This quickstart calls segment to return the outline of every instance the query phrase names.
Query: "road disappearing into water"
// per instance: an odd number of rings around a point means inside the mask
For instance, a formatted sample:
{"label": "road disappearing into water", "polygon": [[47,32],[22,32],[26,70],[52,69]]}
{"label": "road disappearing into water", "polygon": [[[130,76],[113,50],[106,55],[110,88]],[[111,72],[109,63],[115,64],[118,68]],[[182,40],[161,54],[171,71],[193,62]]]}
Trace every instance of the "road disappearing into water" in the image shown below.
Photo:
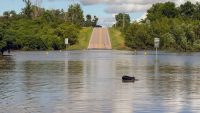
{"label": "road disappearing into water", "polygon": [[112,48],[109,35],[108,30],[107,28],[94,28],[92,33],[88,47],[88,49],[97,49],[101,50],[101,49],[103,50],[108,49],[112,49]]}

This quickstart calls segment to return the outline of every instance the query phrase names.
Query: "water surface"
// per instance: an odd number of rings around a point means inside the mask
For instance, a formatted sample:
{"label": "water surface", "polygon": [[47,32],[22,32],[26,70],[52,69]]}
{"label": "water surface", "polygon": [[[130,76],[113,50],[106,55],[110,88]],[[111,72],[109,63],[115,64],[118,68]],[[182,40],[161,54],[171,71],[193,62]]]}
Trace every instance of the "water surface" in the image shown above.
{"label": "water surface", "polygon": [[[0,57],[0,113],[141,113],[145,112],[158,113],[196,113],[200,112],[200,53],[173,53],[159,52],[157,61],[153,51],[148,51],[146,56],[143,51],[141,51],[136,53],[128,51],[55,51],[53,52],[27,52],[14,52],[12,57]],[[133,83],[124,83],[120,80],[123,74],[134,75],[140,80]]]}

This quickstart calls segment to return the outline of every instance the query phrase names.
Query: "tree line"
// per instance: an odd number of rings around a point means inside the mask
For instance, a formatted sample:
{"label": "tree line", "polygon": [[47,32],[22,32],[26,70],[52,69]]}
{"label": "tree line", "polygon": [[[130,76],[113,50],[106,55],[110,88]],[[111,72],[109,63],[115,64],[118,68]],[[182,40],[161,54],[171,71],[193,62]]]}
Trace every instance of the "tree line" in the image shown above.
{"label": "tree line", "polygon": [[94,16],[93,18],[90,14],[87,15],[85,20],[82,8],[79,4],[71,4],[66,12],[62,9],[56,9],[48,10],[32,4],[33,3],[29,0],[24,0],[22,1],[26,4],[25,6],[21,11],[21,12],[17,14],[14,10],[9,11],[5,11],[1,17],[0,15],[0,50],[2,55],[4,51],[12,49],[19,50],[58,50],[63,49],[65,48],[64,39],[67,38],[69,39],[69,44],[72,45],[76,43],[78,43],[78,34],[82,27],[85,27],[96,26],[98,21],[98,17]]}
{"label": "tree line", "polygon": [[[116,20],[117,22],[115,26],[122,31],[125,37],[125,45],[133,49],[153,49],[154,47],[154,38],[160,38],[160,49],[167,50],[189,51],[200,51],[200,3],[196,2],[198,3],[193,4],[189,1],[177,7],[176,7],[175,3],[171,2],[161,3],[154,4],[147,12],[147,17],[139,22],[135,21],[131,23],[127,20],[129,20],[129,16],[125,17],[127,18],[122,18],[121,14],[116,15]],[[126,22],[125,23],[125,27],[124,28],[122,24],[123,22],[122,21]],[[125,21],[124,20],[121,19],[125,19]],[[119,18],[120,15],[120,20]]]}

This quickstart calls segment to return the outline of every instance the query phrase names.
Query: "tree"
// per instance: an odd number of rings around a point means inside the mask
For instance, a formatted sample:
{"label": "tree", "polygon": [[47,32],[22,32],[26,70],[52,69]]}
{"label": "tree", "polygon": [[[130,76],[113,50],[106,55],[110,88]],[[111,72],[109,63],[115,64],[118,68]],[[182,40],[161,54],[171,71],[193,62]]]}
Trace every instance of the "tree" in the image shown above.
{"label": "tree", "polygon": [[13,17],[17,16],[16,12],[13,10],[10,11],[10,16]]}
{"label": "tree", "polygon": [[62,47],[64,47],[65,44],[64,43],[65,38],[68,38],[69,40],[69,44],[72,45],[76,43],[77,43],[78,39],[79,28],[78,30],[77,27],[75,25],[66,23],[62,23],[64,24],[60,24],[57,29],[56,29],[54,34],[58,35],[57,36],[61,38],[62,43]]}
{"label": "tree", "polygon": [[200,12],[199,14],[200,10],[200,3],[198,1],[195,6],[194,19],[200,20]]}
{"label": "tree", "polygon": [[31,18],[32,10],[31,5],[32,7],[32,4],[30,0],[23,0],[24,3],[25,1],[26,6],[23,10],[23,14],[29,18]]}
{"label": "tree", "polygon": [[91,15],[89,14],[87,15],[86,16],[86,21],[92,22],[91,21]]}
{"label": "tree", "polygon": [[125,43],[127,46],[132,48],[133,49],[143,49],[152,48],[153,46],[153,41],[148,32],[148,28],[149,29],[147,25],[143,24],[141,24],[134,22],[136,23],[132,23],[127,30],[127,31],[125,35]]}
{"label": "tree", "polygon": [[78,4],[73,4],[75,5],[70,5],[68,9],[68,14],[67,12],[68,16],[68,21],[73,23],[74,24],[81,26],[82,26],[84,21],[83,10],[82,10],[80,5]]}
{"label": "tree", "polygon": [[153,5],[147,12],[147,19],[151,21],[156,21],[154,20],[159,19],[163,17],[174,18],[178,16],[178,10],[175,6],[175,3],[171,2],[167,2],[165,3],[159,3],[153,4]]}
{"label": "tree", "polygon": [[97,25],[98,19],[95,15],[92,21],[92,25],[95,27]]}
{"label": "tree", "polygon": [[178,16],[178,10],[175,6],[175,3],[171,2],[166,2],[163,6],[162,10],[160,11],[162,11],[162,15],[167,17],[170,18],[174,18]]}
{"label": "tree", "polygon": [[179,9],[181,16],[186,17],[192,17],[194,12],[195,12],[195,5],[193,4],[189,1],[188,1],[184,4],[180,5]]}
{"label": "tree", "polygon": [[92,19],[91,15],[87,14],[86,17],[85,26],[87,27],[92,26]]}
{"label": "tree", "polygon": [[116,27],[120,28],[124,33],[125,28],[126,30],[127,28],[130,24],[130,18],[129,14],[121,13],[117,14],[119,15],[115,15],[115,18],[116,22],[115,27]]}
{"label": "tree", "polygon": [[9,53],[11,48],[11,42],[12,44],[11,40],[8,40],[10,39],[6,36],[6,32],[7,28],[6,29],[7,25],[5,24],[1,24],[0,22],[0,51],[2,56],[5,50],[6,52],[8,50]]}

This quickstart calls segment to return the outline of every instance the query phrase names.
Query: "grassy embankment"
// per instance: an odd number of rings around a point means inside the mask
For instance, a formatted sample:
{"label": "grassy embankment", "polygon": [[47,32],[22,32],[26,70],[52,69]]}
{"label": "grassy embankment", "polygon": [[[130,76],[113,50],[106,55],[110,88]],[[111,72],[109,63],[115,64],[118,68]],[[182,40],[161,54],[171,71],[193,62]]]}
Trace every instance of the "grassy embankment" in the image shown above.
{"label": "grassy embankment", "polygon": [[74,45],[68,47],[67,50],[82,50],[87,49],[89,42],[92,32],[93,28],[91,27],[86,27],[82,28],[82,29],[79,34],[78,39],[78,43]]}
{"label": "grassy embankment", "polygon": [[125,46],[125,41],[124,37],[120,31],[114,28],[109,28],[108,31],[109,29],[109,33],[112,46],[112,49],[117,50],[129,49]]}
{"label": "grassy embankment", "polygon": [[[87,28],[82,28],[78,37],[78,41],[79,40],[77,44],[73,45],[68,47],[67,50],[82,50],[87,49],[89,42],[92,32],[93,28],[91,27],[85,27]],[[117,50],[129,49],[125,46],[125,42],[124,37],[119,30],[118,30],[114,28],[109,28],[108,31],[109,29],[109,33],[112,46],[112,49]]]}

